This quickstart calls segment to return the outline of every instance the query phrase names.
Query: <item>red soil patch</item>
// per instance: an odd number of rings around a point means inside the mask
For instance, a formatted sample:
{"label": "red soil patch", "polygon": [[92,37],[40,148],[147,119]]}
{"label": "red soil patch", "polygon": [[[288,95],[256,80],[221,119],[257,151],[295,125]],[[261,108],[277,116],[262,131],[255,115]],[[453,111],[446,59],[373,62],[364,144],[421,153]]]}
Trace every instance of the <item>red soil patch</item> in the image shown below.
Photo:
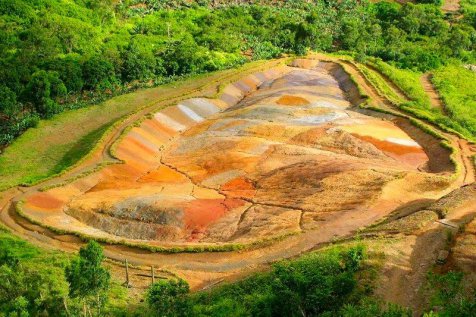
{"label": "red soil patch", "polygon": [[37,193],[27,198],[27,203],[33,206],[44,209],[57,209],[63,206],[64,202],[64,201],[60,200],[53,196],[47,193]]}
{"label": "red soil patch", "polygon": [[307,99],[297,96],[283,95],[280,99],[275,102],[280,105],[294,106],[307,105],[310,103]]}
{"label": "red soil patch", "polygon": [[225,215],[227,211],[245,205],[244,200],[234,199],[201,199],[190,202],[185,208],[184,222],[186,227],[186,229],[194,231],[201,231],[209,225]]}

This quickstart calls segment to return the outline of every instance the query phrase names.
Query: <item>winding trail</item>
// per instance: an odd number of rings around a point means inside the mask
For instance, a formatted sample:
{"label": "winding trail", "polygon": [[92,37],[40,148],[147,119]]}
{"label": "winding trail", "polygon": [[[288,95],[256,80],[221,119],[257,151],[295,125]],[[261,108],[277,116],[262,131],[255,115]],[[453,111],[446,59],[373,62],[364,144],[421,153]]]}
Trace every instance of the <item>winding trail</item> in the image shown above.
{"label": "winding trail", "polygon": [[436,90],[432,82],[431,83],[432,74],[430,73],[425,73],[420,77],[420,81],[427,95],[429,96],[432,107],[438,109],[443,113],[445,113],[445,108],[440,96]]}
{"label": "winding trail", "polygon": [[[154,253],[118,245],[104,245],[104,250],[107,257],[113,260],[122,261],[126,258],[134,265],[143,266],[153,265],[172,270],[184,278],[194,280],[191,287],[197,289],[227,277],[240,276],[245,268],[249,271],[258,269],[280,259],[297,256],[333,239],[351,236],[355,231],[376,221],[385,215],[375,209],[366,213],[352,211],[335,215],[331,213],[325,216],[326,220],[319,229],[310,230],[274,243],[266,248],[254,249],[236,252],[218,253],[184,253],[174,254]],[[20,237],[46,249],[58,249],[69,252],[76,251],[83,243],[79,238],[69,235],[59,235],[45,228],[35,225],[20,217],[16,212],[13,203],[20,201],[24,194],[38,191],[43,187],[61,183],[94,169],[104,162],[118,162],[111,154],[111,148],[129,126],[147,114],[169,105],[175,104],[184,99],[195,97],[209,97],[215,95],[219,89],[221,82],[237,78],[236,73],[214,80],[203,86],[195,87],[189,91],[172,93],[168,98],[147,107],[125,119],[108,134],[89,157],[66,173],[60,176],[31,187],[17,187],[1,193],[0,204],[0,221]],[[391,103],[382,96],[351,62],[339,61],[375,103],[383,108],[396,110]],[[463,184],[474,182],[475,175],[473,165],[468,157],[473,154],[467,142],[452,136],[452,140],[458,143],[461,150],[460,159],[463,171]],[[279,60],[264,64],[261,68],[270,68],[280,65],[283,61]],[[205,277],[194,278],[201,271]],[[323,60],[329,60],[327,56],[317,56]],[[259,67],[249,71],[260,71]],[[143,267],[144,272],[150,268]]]}

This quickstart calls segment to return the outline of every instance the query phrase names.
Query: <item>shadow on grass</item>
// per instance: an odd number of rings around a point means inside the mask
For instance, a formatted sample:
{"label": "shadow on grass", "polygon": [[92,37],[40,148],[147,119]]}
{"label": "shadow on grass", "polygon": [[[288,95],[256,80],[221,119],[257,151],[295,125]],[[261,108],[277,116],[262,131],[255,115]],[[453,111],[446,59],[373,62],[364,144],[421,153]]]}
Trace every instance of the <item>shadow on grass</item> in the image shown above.
{"label": "shadow on grass", "polygon": [[93,149],[96,144],[106,131],[111,125],[111,123],[108,123],[95,130],[92,131],[83,137],[75,144],[71,148],[52,169],[52,173],[55,174],[59,173],[76,163]]}

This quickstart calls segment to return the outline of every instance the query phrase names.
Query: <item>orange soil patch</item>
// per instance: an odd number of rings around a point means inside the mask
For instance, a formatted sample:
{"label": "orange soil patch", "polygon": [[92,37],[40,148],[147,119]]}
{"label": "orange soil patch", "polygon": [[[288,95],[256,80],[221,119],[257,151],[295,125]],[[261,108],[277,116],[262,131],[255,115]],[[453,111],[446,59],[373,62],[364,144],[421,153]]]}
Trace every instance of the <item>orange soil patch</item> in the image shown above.
{"label": "orange soil patch", "polygon": [[357,134],[351,134],[354,136],[364,141],[368,142],[372,144],[392,157],[401,161],[403,161],[412,165],[418,166],[425,163],[427,160],[427,156],[423,149],[419,147],[402,145],[386,141],[383,141],[370,136],[364,136]]}
{"label": "orange soil patch", "polygon": [[141,127],[150,127],[156,136],[159,137],[159,136],[164,138],[164,141],[168,139],[172,136],[176,134],[176,132],[172,129],[162,124],[161,124],[156,120],[146,120]]}
{"label": "orange soil patch", "polygon": [[185,131],[180,135],[185,136],[193,136],[197,134],[202,133],[208,130],[212,124],[216,123],[212,120],[206,120],[196,125]]}
{"label": "orange soil patch", "polygon": [[310,103],[307,99],[297,96],[283,95],[280,99],[275,102],[280,105],[294,106],[307,105]]}
{"label": "orange soil patch", "polygon": [[146,183],[158,182],[169,183],[183,183],[187,181],[187,178],[183,175],[172,169],[166,166],[162,165],[157,169],[150,172],[146,175],[140,178],[137,182]]}
{"label": "orange soil patch", "polygon": [[218,131],[222,131],[231,128],[239,126],[247,123],[247,121],[245,120],[233,120],[221,126],[222,127],[215,129]]}
{"label": "orange soil patch", "polygon": [[191,126],[197,123],[189,117],[184,113],[176,107],[169,107],[161,111],[161,113],[180,124],[185,125],[183,126],[187,127]]}
{"label": "orange soil patch", "polygon": [[[144,155],[139,155],[139,157],[149,157],[154,156],[154,155],[157,151],[154,149],[133,137],[129,137],[131,138],[127,138],[127,141],[136,146],[146,154]],[[136,155],[138,154],[140,153],[136,153]]]}
{"label": "orange soil patch", "polygon": [[254,187],[251,181],[244,177],[238,177],[228,182],[221,187],[221,189],[225,191],[242,190],[254,190]]}
{"label": "orange soil patch", "polygon": [[[144,128],[143,127],[139,128],[133,129],[133,132],[138,136],[149,142],[155,146],[156,148],[160,148],[164,143],[164,142],[163,138],[158,137],[156,132],[152,131],[148,128]],[[156,149],[153,150],[156,151]]]}
{"label": "orange soil patch", "polygon": [[229,196],[238,197],[244,197],[249,198],[254,197],[255,193],[255,188],[253,184],[250,180],[245,177],[238,177],[228,182],[221,186],[221,190],[226,191],[227,191]]}
{"label": "orange soil patch", "polygon": [[342,127],[346,132],[362,135],[372,136],[379,139],[384,140],[391,137],[396,138],[412,140],[405,132],[396,126],[392,122],[384,121],[379,121],[375,120],[371,124],[361,125],[351,125]]}
{"label": "orange soil patch", "polygon": [[27,198],[27,203],[41,209],[57,209],[61,207],[64,203],[65,202],[47,193],[37,193],[33,195],[32,195]]}
{"label": "orange soil patch", "polygon": [[257,88],[257,83],[258,85],[257,81],[252,78],[246,78],[242,80],[244,84],[245,84],[251,88],[253,90]]}

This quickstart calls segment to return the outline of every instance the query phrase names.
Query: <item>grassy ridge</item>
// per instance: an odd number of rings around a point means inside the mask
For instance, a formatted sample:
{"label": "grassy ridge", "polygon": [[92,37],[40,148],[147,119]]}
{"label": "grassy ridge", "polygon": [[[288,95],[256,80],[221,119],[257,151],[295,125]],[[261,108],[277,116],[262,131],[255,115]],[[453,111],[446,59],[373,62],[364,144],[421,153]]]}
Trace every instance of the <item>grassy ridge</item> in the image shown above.
{"label": "grassy ridge", "polygon": [[401,89],[406,93],[408,97],[417,103],[419,108],[431,110],[431,105],[430,100],[423,88],[420,81],[421,73],[416,72],[409,70],[405,70],[394,67],[382,61],[378,60],[374,60],[374,62],[368,63],[373,66],[389,78]]}
{"label": "grassy ridge", "polygon": [[460,124],[464,129],[470,132],[473,137],[476,137],[476,73],[466,69],[458,65],[449,65],[434,71],[432,80],[435,86],[438,90],[445,104],[449,117]]}
{"label": "grassy ridge", "polygon": [[[473,129],[476,129],[476,124],[471,120],[466,121],[464,118],[456,116],[447,116],[438,109],[432,107],[428,96],[424,90],[420,80],[421,74],[408,70],[399,69],[379,60],[375,60],[369,63],[396,84],[412,101],[396,104],[403,110],[420,119],[425,120],[438,126],[445,131],[457,134],[469,140],[476,140],[476,133],[473,133]],[[462,113],[472,113],[470,105],[461,100],[454,99],[454,108],[458,109]],[[462,82],[454,82],[453,88],[463,92],[467,89]],[[465,95],[471,94],[470,89]],[[443,96],[445,103],[447,101]]]}

